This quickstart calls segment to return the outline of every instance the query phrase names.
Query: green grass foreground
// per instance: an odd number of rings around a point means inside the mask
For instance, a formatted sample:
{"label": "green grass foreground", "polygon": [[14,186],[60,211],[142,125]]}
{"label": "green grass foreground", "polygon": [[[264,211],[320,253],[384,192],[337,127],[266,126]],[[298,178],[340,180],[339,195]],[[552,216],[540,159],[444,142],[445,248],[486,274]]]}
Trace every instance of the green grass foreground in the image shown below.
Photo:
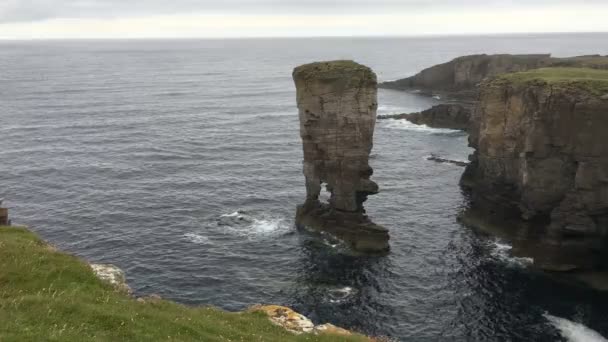
{"label": "green grass foreground", "polygon": [[12,227],[0,227],[0,341],[211,341],[368,341],[362,336],[345,337],[326,335],[317,336],[312,334],[294,335],[274,325],[262,313],[232,313],[209,307],[189,307],[165,300],[142,303],[127,295],[119,293],[96,277],[87,264],[78,258],[56,250],[25,229]]}
{"label": "green grass foreground", "polygon": [[526,83],[532,81],[544,81],[550,84],[557,84],[583,88],[597,95],[603,95],[608,93],[608,70],[588,68],[558,67],[544,68],[536,69],[524,72],[520,72],[502,75],[497,78],[519,83]]}

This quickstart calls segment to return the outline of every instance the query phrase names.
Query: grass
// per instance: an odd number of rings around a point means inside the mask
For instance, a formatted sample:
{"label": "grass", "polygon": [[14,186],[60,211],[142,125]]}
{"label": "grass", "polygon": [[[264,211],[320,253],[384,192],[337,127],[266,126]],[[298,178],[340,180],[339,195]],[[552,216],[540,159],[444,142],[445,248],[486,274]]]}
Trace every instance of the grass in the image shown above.
{"label": "grass", "polygon": [[601,69],[605,69],[608,65],[608,56],[577,56],[579,57],[556,58],[555,60],[558,65],[563,64],[560,66],[571,66],[580,67]]}
{"label": "grass", "polygon": [[189,307],[165,300],[142,303],[127,295],[119,293],[96,277],[85,262],[73,256],[55,250],[26,229],[13,227],[0,227],[0,341],[210,341],[368,341],[363,336],[346,337],[331,335],[294,335],[274,325],[261,313],[232,313],[209,307]]}
{"label": "grass", "polygon": [[543,68],[522,72],[507,74],[499,76],[498,79],[506,80],[518,83],[528,83],[534,81],[543,81],[553,85],[563,85],[582,88],[588,90],[597,95],[603,95],[608,93],[608,70],[585,68],[555,67],[550,68]]}
{"label": "grass", "polygon": [[356,78],[355,75],[363,73],[359,77],[369,74],[369,76],[375,80],[376,76],[370,68],[366,66],[350,60],[336,60],[332,61],[311,63],[299,66],[295,68],[293,74],[300,78],[307,79],[311,77],[315,77],[320,75],[324,78],[343,78],[345,77]]}

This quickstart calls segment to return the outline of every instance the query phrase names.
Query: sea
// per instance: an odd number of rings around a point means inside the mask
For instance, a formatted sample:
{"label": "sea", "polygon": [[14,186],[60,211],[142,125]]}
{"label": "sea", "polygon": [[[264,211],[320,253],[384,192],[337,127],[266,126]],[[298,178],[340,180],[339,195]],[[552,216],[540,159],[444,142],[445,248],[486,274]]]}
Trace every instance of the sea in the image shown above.
{"label": "sea", "polygon": [[[0,194],[9,208],[13,223],[26,225],[59,248],[96,263],[113,263],[126,271],[128,282],[137,296],[155,294],[187,305],[213,305],[233,312],[260,303],[287,305],[320,323],[330,323],[374,336],[387,336],[396,341],[608,341],[608,294],[534,270],[528,259],[512,256],[509,242],[470,229],[457,221],[457,215],[467,208],[467,201],[458,184],[463,167],[426,160],[432,154],[463,162],[471,152],[464,132],[418,126],[399,120],[377,121],[371,163],[380,192],[364,204],[371,219],[391,230],[391,253],[385,256],[355,256],[333,239],[300,232],[294,226],[295,208],[305,199],[301,144],[292,71],[297,65],[320,60],[351,59],[371,67],[382,81],[398,79],[462,55],[485,53],[551,53],[555,56],[608,54],[608,33],[430,37],[171,40],[82,40],[0,41]],[[444,98],[380,89],[378,114],[413,113],[443,102]]]}

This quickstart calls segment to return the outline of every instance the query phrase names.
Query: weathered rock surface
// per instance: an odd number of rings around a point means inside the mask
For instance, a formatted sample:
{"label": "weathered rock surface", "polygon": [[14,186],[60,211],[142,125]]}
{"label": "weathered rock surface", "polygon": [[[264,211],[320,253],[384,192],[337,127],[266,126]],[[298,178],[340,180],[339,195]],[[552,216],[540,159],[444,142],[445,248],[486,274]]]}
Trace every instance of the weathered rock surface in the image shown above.
{"label": "weathered rock surface", "polygon": [[520,71],[524,71],[550,65],[552,57],[548,54],[528,55],[511,55],[507,54],[491,55],[482,54],[459,57],[449,62],[430,67],[411,77],[394,81],[381,83],[380,87],[390,89],[406,90],[415,89],[427,92],[448,92],[454,97],[476,97],[475,87],[485,78],[501,74]]}
{"label": "weathered rock surface", "polygon": [[443,128],[459,130],[467,130],[469,126],[469,121],[471,113],[471,109],[468,107],[461,104],[452,103],[450,104],[441,104],[421,112],[406,114],[382,115],[378,116],[378,120],[389,119],[404,119],[418,125],[425,125],[434,128]]}
{"label": "weathered rock surface", "polygon": [[126,281],[126,277],[124,271],[118,267],[114,265],[110,264],[90,264],[91,268],[98,278],[107,283],[111,285],[117,290],[128,294],[132,294],[132,290],[128,285]]}
{"label": "weathered rock surface", "polygon": [[576,79],[549,82],[542,79],[523,79],[516,77],[502,77],[484,82],[481,88],[480,101],[473,114],[469,142],[476,150],[462,178],[461,184],[472,191],[473,206],[492,206],[509,215],[518,216],[525,221],[534,223],[531,227],[558,244],[577,244],[589,250],[601,251],[605,249],[608,232],[608,140],[605,135],[608,130],[608,102],[601,99],[604,87],[608,87],[608,71],[605,76],[607,81],[597,80],[591,81]]}
{"label": "weathered rock surface", "polygon": [[[349,243],[354,250],[365,252],[382,252],[388,250],[388,231],[370,221],[366,215],[363,205],[368,195],[375,194],[379,191],[378,185],[370,179],[373,171],[369,164],[369,155],[372,149],[377,107],[377,82],[375,73],[367,67],[351,61],[334,61],[308,64],[295,68],[293,77],[297,90],[297,99],[304,156],[303,166],[306,183],[306,202],[298,208],[296,218],[297,226],[311,230],[327,232]],[[331,194],[329,203],[320,203],[319,197],[323,184]]]}
{"label": "weathered rock surface", "polygon": [[266,314],[272,323],[285,329],[295,334],[311,333],[315,327],[313,322],[305,316],[298,313],[287,307],[275,305],[257,305],[250,308],[249,311],[254,312],[262,312]]}
{"label": "weathered rock surface", "polygon": [[[250,312],[261,312],[267,315],[270,321],[274,324],[281,327],[290,332],[295,334],[312,333],[316,335],[348,336],[352,336],[355,334],[352,331],[338,327],[332,324],[328,323],[316,325],[307,317],[287,307],[276,305],[254,305],[247,310]],[[368,341],[388,341],[387,339],[377,338],[367,338]]]}

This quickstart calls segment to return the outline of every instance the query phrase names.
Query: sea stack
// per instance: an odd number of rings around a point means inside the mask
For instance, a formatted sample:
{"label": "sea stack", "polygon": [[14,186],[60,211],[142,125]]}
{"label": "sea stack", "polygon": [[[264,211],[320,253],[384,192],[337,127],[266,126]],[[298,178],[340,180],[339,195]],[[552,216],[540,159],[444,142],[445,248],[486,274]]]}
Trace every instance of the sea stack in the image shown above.
{"label": "sea stack", "polygon": [[[561,264],[567,263],[573,268],[595,268],[608,266],[605,257],[608,246],[608,143],[606,136],[608,125],[608,71],[582,68],[545,68],[522,73],[509,74],[484,82],[481,87],[480,101],[473,114],[470,132],[470,146],[476,149],[462,179],[462,185],[471,190],[474,207],[491,207],[490,211],[521,219],[529,224],[533,234],[543,236],[543,240],[560,246],[555,252]],[[591,253],[599,258],[584,255],[567,247],[577,246],[580,252]]]}
{"label": "sea stack", "polygon": [[[387,229],[373,223],[366,215],[363,205],[369,195],[379,193],[378,185],[370,179],[373,171],[369,164],[369,156],[372,148],[377,106],[377,79],[375,74],[370,68],[352,61],[332,61],[308,64],[294,68],[293,77],[297,90],[297,103],[299,111],[300,133],[302,139],[304,156],[303,166],[306,185],[306,202],[297,208],[296,223],[298,227],[317,232],[328,233],[349,244],[353,250],[361,252],[386,252],[389,248],[388,242],[389,238]],[[319,198],[323,185],[331,195],[328,203],[322,203]]]}

